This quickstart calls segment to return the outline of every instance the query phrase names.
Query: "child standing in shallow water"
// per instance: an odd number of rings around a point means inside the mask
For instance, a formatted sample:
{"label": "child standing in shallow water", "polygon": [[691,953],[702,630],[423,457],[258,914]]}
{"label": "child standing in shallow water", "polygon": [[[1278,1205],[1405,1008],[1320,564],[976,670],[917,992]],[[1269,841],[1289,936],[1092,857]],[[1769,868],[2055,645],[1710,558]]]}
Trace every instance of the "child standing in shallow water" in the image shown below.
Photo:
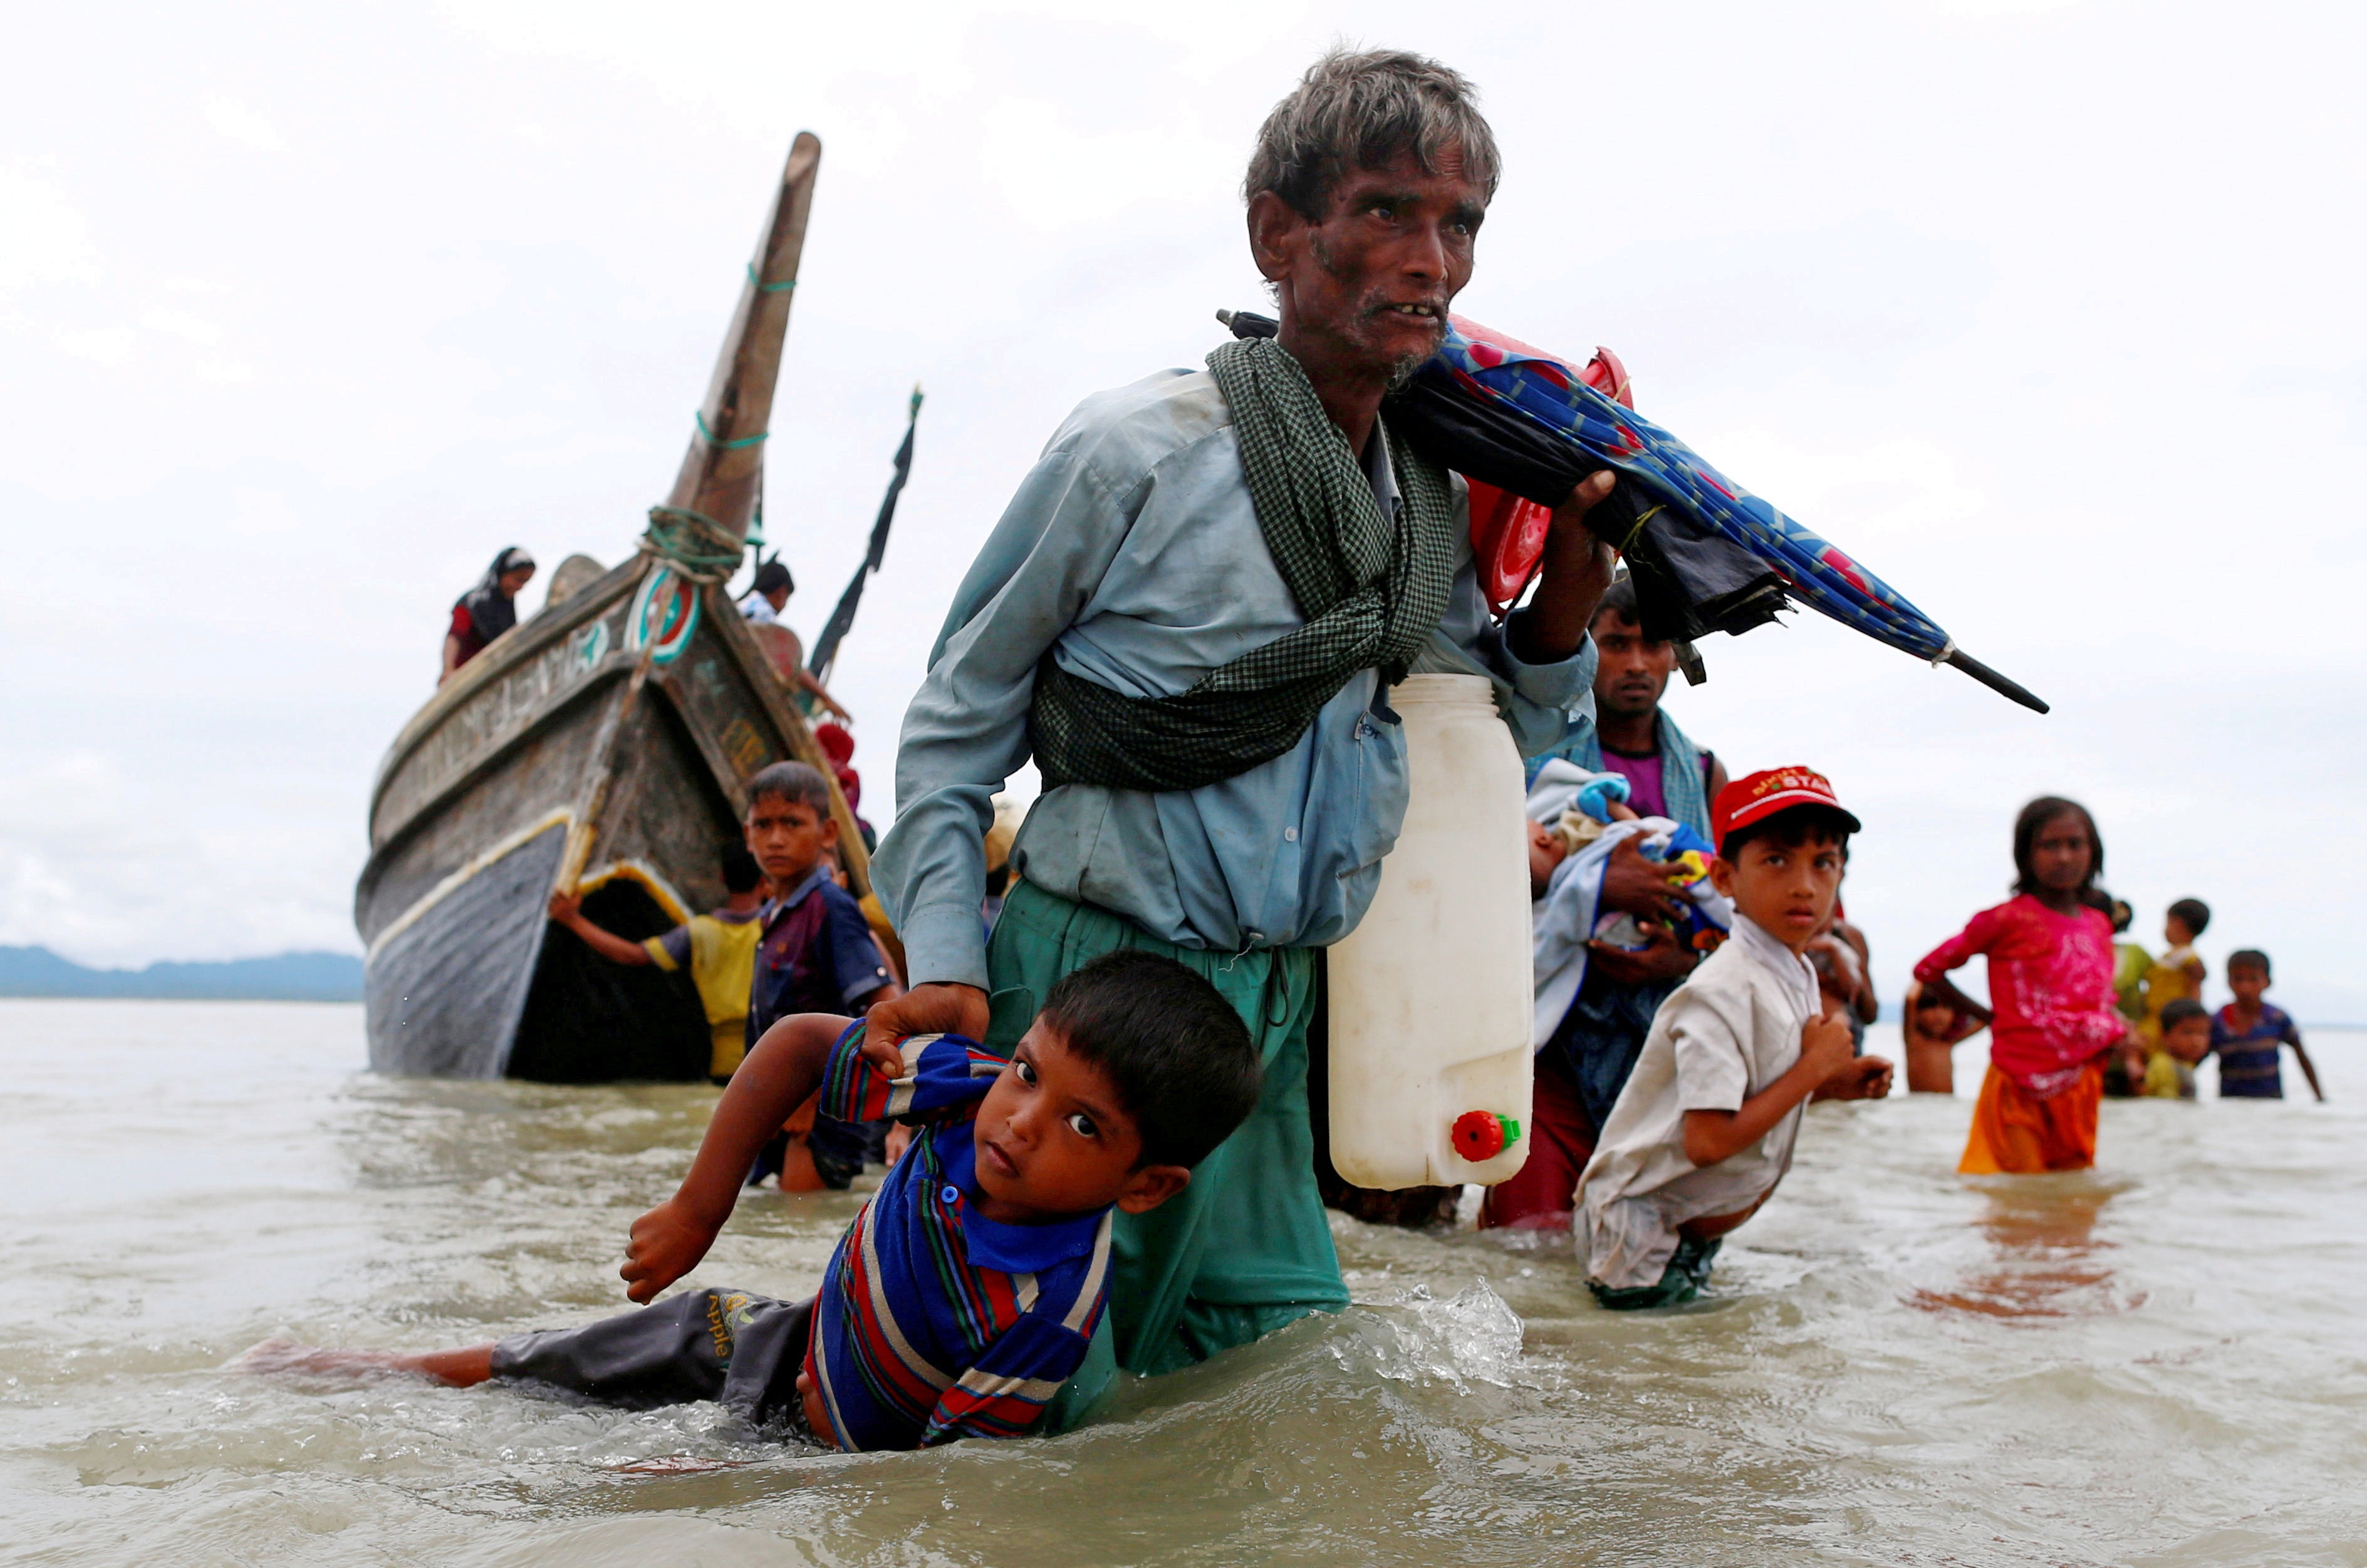
{"label": "child standing in shallow water", "polygon": [[[2083,807],[2060,797],[2043,797],[2025,806],[2015,824],[2013,845],[2018,874],[2014,899],[1976,915],[1964,931],[1926,956],[1913,972],[1925,998],[1938,994],[1963,1011],[1992,1023],[1991,1057],[1959,1170],[1969,1175],[2078,1169],[2092,1167],[2101,1089],[2101,1055],[2126,1038],[2130,1027],[2116,1007],[2112,924],[2094,885],[2102,866],[2102,849],[2091,818]],[[1976,953],[1988,956],[1994,1012],[1965,997],[1946,976]]]}
{"label": "child standing in shallow water", "polygon": [[2248,949],[2234,953],[2227,961],[2225,977],[2236,998],[2211,1020],[2210,1047],[2220,1058],[2219,1082],[2221,1098],[2282,1098],[2280,1055],[2282,1046],[2290,1046],[2317,1101],[2325,1098],[2312,1062],[2291,1016],[2263,998],[2271,981],[2271,964],[2265,953]]}

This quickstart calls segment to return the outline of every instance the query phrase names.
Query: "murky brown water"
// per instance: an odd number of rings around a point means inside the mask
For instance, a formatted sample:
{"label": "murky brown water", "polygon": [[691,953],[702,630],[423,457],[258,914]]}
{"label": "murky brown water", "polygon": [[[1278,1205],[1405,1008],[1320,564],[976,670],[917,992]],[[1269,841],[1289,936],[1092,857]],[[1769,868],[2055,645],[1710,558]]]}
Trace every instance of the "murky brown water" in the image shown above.
{"label": "murky brown water", "polygon": [[[1954,1175],[1969,1102],[1930,1098],[1813,1109],[1787,1188],[1721,1256],[1713,1302],[1677,1314],[1611,1316],[1586,1302],[1566,1240],[1531,1249],[1472,1234],[1417,1237],[1337,1222],[1358,1305],[1192,1372],[1128,1389],[1110,1419],[1062,1439],[893,1456],[801,1457],[763,1445],[712,1406],[627,1415],[524,1392],[249,1377],[223,1364],[265,1336],[414,1348],[579,1321],[624,1305],[614,1272],[626,1224],[678,1179],[714,1096],[691,1087],[582,1089],[389,1081],[363,1076],[357,1010],[288,1006],[0,1002],[0,1184],[9,1217],[0,1308],[0,1560],[38,1563],[2366,1563],[2367,1039],[2322,1035],[2317,1055],[2335,1104],[2107,1104],[2097,1174],[1973,1183]],[[697,1279],[785,1293],[810,1290],[854,1200],[754,1196]],[[617,1466],[674,1453],[755,1461],[707,1474],[635,1475]]]}

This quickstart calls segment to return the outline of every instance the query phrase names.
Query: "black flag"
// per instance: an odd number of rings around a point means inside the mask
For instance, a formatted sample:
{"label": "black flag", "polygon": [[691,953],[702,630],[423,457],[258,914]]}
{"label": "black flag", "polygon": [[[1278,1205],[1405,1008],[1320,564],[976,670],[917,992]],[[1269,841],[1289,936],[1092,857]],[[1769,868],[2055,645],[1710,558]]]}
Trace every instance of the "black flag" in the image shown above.
{"label": "black flag", "polygon": [[894,470],[872,530],[865,560],[858,566],[816,643],[808,668],[817,680],[826,680],[839,646],[852,626],[867,577],[880,569],[898,499],[908,479],[912,457],[917,418],[923,398],[922,389],[916,384],[911,396],[907,429],[894,460]]}

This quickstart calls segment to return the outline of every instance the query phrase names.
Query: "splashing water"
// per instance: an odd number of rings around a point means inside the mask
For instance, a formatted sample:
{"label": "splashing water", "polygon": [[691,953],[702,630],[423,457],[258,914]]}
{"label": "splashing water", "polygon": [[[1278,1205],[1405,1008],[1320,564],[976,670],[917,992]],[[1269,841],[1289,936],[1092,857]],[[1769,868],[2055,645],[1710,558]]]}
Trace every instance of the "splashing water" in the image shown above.
{"label": "splashing water", "polygon": [[[2358,1037],[2312,1036],[2335,1104],[2108,1103],[2097,1173],[1978,1182],[1954,1176],[1969,1102],[1931,1096],[1812,1109],[1786,1188],[1721,1254],[1710,1300],[1677,1312],[1619,1315],[1592,1308],[1568,1237],[1394,1232],[1334,1221],[1356,1305],[1179,1375],[1127,1383],[1094,1425],[1059,1439],[882,1456],[825,1456],[770,1444],[710,1404],[635,1414],[527,1390],[243,1374],[228,1363],[264,1337],[416,1349],[583,1321],[625,1306],[615,1273],[626,1224],[678,1179],[715,1097],[706,1088],[428,1083],[362,1076],[357,1012],[314,1007],[3,1002],[12,1091],[0,1104],[0,1167],[12,1220],[0,1317],[0,1560],[28,1562],[847,1563],[1576,1562],[2367,1562],[2367,1517],[2349,1458],[2367,1443],[2367,1241],[2359,1231],[2367,1056]],[[787,1295],[810,1290],[859,1196],[751,1194],[697,1280]]]}

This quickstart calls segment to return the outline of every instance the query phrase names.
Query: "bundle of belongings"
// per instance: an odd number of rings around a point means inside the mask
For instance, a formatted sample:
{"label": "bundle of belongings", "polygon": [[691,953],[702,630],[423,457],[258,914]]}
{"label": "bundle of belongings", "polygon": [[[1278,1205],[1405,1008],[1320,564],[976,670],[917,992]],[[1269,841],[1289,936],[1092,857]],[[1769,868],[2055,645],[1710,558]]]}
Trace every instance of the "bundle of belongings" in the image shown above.
{"label": "bundle of belongings", "polygon": [[1644,858],[1664,867],[1671,891],[1685,906],[1685,923],[1676,939],[1702,953],[1716,948],[1732,927],[1732,903],[1716,891],[1708,873],[1715,849],[1691,828],[1664,817],[1639,818],[1625,807],[1628,781],[1614,773],[1591,773],[1558,757],[1542,767],[1526,800],[1527,814],[1563,853],[1533,908],[1535,993],[1534,1045],[1542,1049],[1565,1016],[1583,982],[1591,942],[1627,951],[1642,951],[1649,937],[1633,915],[1600,907],[1604,869],[1620,845],[1633,841]]}
{"label": "bundle of belongings", "polygon": [[[1584,367],[1460,316],[1451,316],[1439,348],[1383,406],[1387,427],[1430,461],[1541,508],[1557,505],[1584,479],[1607,468],[1620,482],[1588,516],[1588,527],[1616,545],[1635,578],[1642,629],[1648,638],[1678,642],[1689,680],[1702,677],[1690,642],[1710,631],[1742,634],[1795,604],[1808,607],[1916,658],[1954,667],[2021,705],[2044,713],[2044,701],[1963,651],[1945,631],[1860,561],[1720,473],[1677,436],[1637,413],[1625,368],[1605,350]],[[1534,512],[1511,506],[1501,513],[1501,537],[1474,539],[1482,577],[1492,604],[1533,574],[1542,559],[1545,529]],[[1279,323],[1251,312],[1219,311],[1219,318],[1240,337],[1274,336]]]}

